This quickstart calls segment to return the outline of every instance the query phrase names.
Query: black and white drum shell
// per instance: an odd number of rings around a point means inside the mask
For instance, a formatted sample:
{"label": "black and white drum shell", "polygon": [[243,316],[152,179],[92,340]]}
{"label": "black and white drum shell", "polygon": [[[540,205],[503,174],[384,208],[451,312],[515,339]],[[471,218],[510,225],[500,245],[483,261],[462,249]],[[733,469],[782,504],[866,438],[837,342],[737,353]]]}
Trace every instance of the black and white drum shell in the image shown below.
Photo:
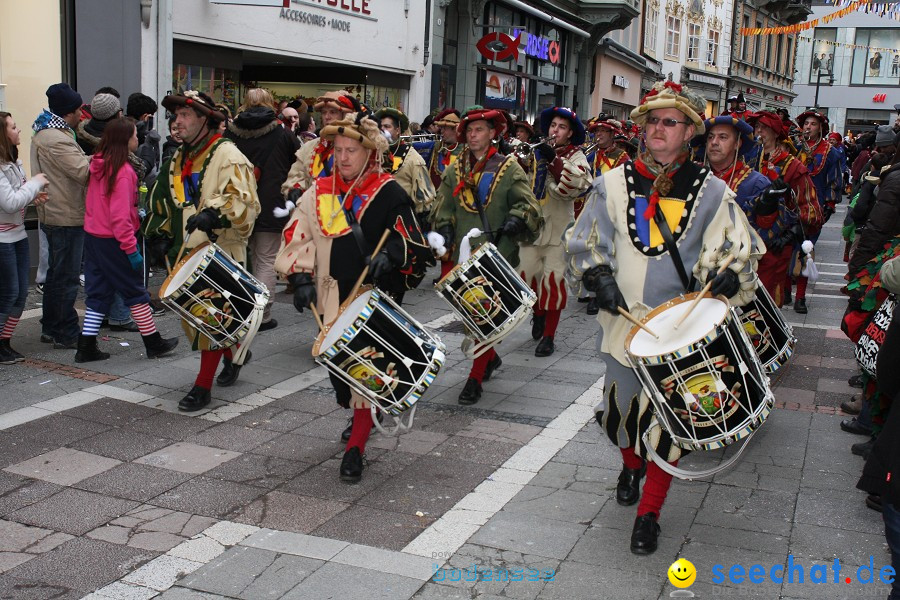
{"label": "black and white drum shell", "polygon": [[337,318],[318,335],[313,347],[314,359],[358,392],[390,414],[397,416],[412,408],[430,386],[443,364],[446,352],[445,345],[385,294],[377,289],[362,288],[356,296],[343,302]]}
{"label": "black and white drum shell", "polygon": [[698,293],[691,293],[663,304],[649,313],[642,321],[659,339],[635,326],[626,338],[626,354],[654,408],[658,420],[679,447],[690,450],[710,450],[723,447],[748,436],[765,421],[774,404],[774,397],[762,365],[734,309],[721,297],[704,297],[685,322],[674,328]]}
{"label": "black and white drum shell", "polygon": [[763,285],[758,285],[755,299],[744,306],[734,308],[740,317],[741,322],[766,372],[771,374],[777,371],[788,362],[792,355],[796,340],[791,327],[784,318],[782,313]]}

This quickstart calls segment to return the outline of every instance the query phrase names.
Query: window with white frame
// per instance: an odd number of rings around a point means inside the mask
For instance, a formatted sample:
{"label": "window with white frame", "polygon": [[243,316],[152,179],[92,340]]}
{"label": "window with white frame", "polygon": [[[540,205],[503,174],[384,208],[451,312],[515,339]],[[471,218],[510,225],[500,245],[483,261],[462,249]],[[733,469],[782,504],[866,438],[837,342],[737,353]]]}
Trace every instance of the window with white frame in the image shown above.
{"label": "window with white frame", "polygon": [[680,55],[680,38],[682,26],[681,18],[669,15],[667,17],[665,54],[667,58],[679,59]]}
{"label": "window with white frame", "polygon": [[709,36],[707,40],[707,49],[706,64],[717,67],[720,41],[720,32],[709,30]]}
{"label": "window with white frame", "polygon": [[692,22],[688,24],[688,36],[687,59],[689,61],[695,62],[699,61],[700,53],[700,42],[701,28],[700,24]]}
{"label": "window with white frame", "polygon": [[647,17],[645,21],[645,29],[644,46],[646,51],[656,52],[658,29],[659,9],[654,3],[647,3]]}

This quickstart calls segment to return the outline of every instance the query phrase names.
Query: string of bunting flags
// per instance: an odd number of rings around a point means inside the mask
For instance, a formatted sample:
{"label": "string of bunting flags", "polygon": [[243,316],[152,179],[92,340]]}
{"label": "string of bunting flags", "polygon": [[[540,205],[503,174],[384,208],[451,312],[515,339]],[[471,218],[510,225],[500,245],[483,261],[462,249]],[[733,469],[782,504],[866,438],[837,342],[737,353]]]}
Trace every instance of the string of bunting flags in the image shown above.
{"label": "string of bunting flags", "polygon": [[[900,3],[895,1],[886,3],[872,2],[868,2],[863,6],[862,11],[867,14],[873,14],[884,17],[888,17],[896,20],[900,20]],[[844,7],[850,4],[853,0],[833,0],[834,6],[840,7]]]}
{"label": "string of bunting flags", "polygon": [[845,7],[837,11],[809,21],[792,25],[763,28],[741,28],[740,33],[745,36],[764,35],[792,34],[808,30],[814,28],[820,24],[824,24],[843,17],[857,10],[860,6],[868,3],[867,0],[855,0]]}
{"label": "string of bunting flags", "polygon": [[827,40],[821,40],[810,37],[805,37],[801,36],[799,39],[806,42],[811,42],[817,45],[819,44],[823,44],[831,46],[852,49],[856,49],[867,50],[873,52],[889,52],[894,53],[898,51],[898,48],[893,48],[870,46],[849,43],[835,42]]}

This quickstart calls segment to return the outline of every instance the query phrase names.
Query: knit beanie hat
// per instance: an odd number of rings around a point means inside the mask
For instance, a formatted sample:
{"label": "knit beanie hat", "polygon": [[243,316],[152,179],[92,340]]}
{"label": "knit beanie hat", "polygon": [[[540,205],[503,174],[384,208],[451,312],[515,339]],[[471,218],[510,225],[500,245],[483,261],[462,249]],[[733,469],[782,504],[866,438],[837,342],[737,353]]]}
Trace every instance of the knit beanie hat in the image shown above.
{"label": "knit beanie hat", "polygon": [[101,121],[107,121],[116,116],[121,109],[121,104],[119,99],[111,94],[101,93],[94,96],[91,102],[91,114],[92,118]]}
{"label": "knit beanie hat", "polygon": [[896,134],[890,125],[881,125],[876,129],[875,147],[881,147],[893,145],[895,140]]}
{"label": "knit beanie hat", "polygon": [[66,83],[59,83],[51,85],[47,90],[46,94],[48,98],[48,106],[51,112],[59,116],[63,116],[78,110],[83,104],[82,97]]}

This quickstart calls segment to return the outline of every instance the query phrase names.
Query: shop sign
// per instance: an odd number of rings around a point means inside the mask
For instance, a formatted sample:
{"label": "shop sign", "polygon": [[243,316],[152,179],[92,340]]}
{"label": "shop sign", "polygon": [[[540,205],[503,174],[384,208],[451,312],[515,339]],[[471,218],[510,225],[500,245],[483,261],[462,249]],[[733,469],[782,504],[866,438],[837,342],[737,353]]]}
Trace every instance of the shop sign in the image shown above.
{"label": "shop sign", "polygon": [[560,64],[561,54],[561,50],[559,42],[551,40],[542,36],[538,36],[519,30],[513,30],[513,37],[520,38],[524,33],[526,43],[525,54],[537,59],[547,61],[555,65]]}
{"label": "shop sign", "polygon": [[629,89],[629,81],[626,77],[619,75],[614,75],[612,82],[613,86],[620,87],[624,89]]}
{"label": "shop sign", "polygon": [[323,28],[327,27],[337,31],[349,33],[351,24],[349,21],[333,18],[328,18],[324,16],[294,9],[282,8],[280,14],[280,18]]}
{"label": "shop sign", "polygon": [[327,7],[350,13],[354,13],[364,15],[372,15],[369,6],[371,0],[292,0],[293,3],[298,4]]}
{"label": "shop sign", "polygon": [[876,103],[884,103],[886,100],[887,94],[881,93],[883,94],[877,94],[873,96],[873,102]]}
{"label": "shop sign", "polygon": [[521,36],[514,39],[509,35],[499,32],[493,32],[484,36],[477,42],[476,47],[482,56],[489,60],[500,61],[504,61],[510,59],[518,60]]}

